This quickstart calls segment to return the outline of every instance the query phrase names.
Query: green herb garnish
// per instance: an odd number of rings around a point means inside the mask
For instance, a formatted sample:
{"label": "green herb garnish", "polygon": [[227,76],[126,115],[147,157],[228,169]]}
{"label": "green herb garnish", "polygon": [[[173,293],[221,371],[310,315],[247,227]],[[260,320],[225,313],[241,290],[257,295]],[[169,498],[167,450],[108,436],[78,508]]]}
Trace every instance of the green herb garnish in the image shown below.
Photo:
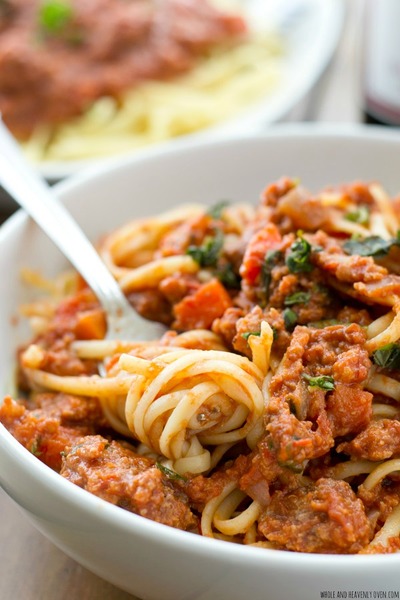
{"label": "green herb garnish", "polygon": [[258,338],[261,334],[261,332],[245,332],[241,334],[244,339],[247,340],[251,336],[258,336]]}
{"label": "green herb garnish", "polygon": [[[284,449],[280,448],[281,452],[278,452],[278,465],[288,469],[296,473],[300,473],[304,471],[304,466],[303,462],[299,463],[293,456],[293,447],[295,443],[302,440],[298,436],[294,435],[291,442],[286,445]],[[283,451],[283,458],[282,455],[282,449]]]}
{"label": "green herb garnish", "polygon": [[209,216],[213,219],[221,219],[223,210],[230,204],[230,202],[226,200],[222,200],[209,208],[206,213]]}
{"label": "green herb garnish", "polygon": [[205,238],[203,244],[200,246],[196,246],[192,245],[187,248],[186,253],[192,257],[201,267],[216,266],[219,256],[223,246],[224,238],[223,232],[217,229],[215,236],[211,237],[211,236]]}
{"label": "green herb garnish", "polygon": [[60,0],[47,0],[40,5],[39,12],[39,24],[43,31],[44,31],[48,34],[54,35],[62,32],[71,21],[73,16],[73,10],[71,4],[68,2],[64,2]]}
{"label": "green herb garnish", "polygon": [[306,325],[309,327],[313,328],[322,329],[326,327],[342,324],[343,323],[336,319],[327,319],[323,320],[310,322]]}
{"label": "green herb garnish", "polygon": [[273,440],[271,436],[269,435],[267,435],[265,439],[266,439],[266,441],[268,449],[272,451],[275,450],[275,445]]}
{"label": "green herb garnish", "polygon": [[269,289],[271,282],[271,276],[273,268],[278,264],[282,257],[282,252],[278,250],[268,250],[265,256],[263,263],[261,267],[260,280],[261,284],[263,287],[268,298],[269,293]]}
{"label": "green herb garnish", "polygon": [[297,292],[285,298],[284,303],[285,306],[290,306],[296,304],[303,304],[309,301],[311,297],[311,294],[307,292]]}
{"label": "green herb garnish", "polygon": [[173,480],[180,480],[186,482],[187,480],[188,479],[184,477],[172,470],[158,462],[156,462],[155,466],[166,476],[170,479]]}
{"label": "green herb garnish", "polygon": [[395,343],[389,343],[375,351],[372,355],[373,362],[379,366],[385,368],[392,370],[395,369],[400,369],[400,345]]}
{"label": "green herb garnish", "polygon": [[220,282],[228,288],[235,289],[240,289],[241,285],[241,279],[239,275],[234,272],[233,267],[230,263],[225,263],[227,264],[219,265],[215,273]]}
{"label": "green herb garnish", "polygon": [[[249,331],[251,332],[245,332],[241,334],[244,339],[249,340],[247,339],[251,336],[258,336],[258,338],[261,334],[261,332],[253,332]],[[278,332],[276,328],[275,327],[271,327],[273,335],[273,341],[275,341],[276,340],[278,336]]]}
{"label": "green herb garnish", "polygon": [[306,273],[312,271],[313,267],[310,261],[310,257],[312,248],[308,241],[302,237],[298,237],[293,243],[290,248],[289,254],[286,258],[286,264],[288,268],[291,273]]}
{"label": "green herb garnish", "polygon": [[297,463],[293,460],[283,461],[279,461],[278,459],[278,465],[291,471],[296,474],[301,474],[304,470],[304,466],[301,464]]}
{"label": "green herb garnish", "polygon": [[267,250],[264,260],[265,264],[271,267],[276,266],[279,262],[283,256],[281,251],[279,250],[269,250],[268,252]]}
{"label": "green herb garnish", "polygon": [[304,373],[302,376],[303,379],[307,381],[308,385],[314,387],[318,387],[322,389],[331,391],[335,389],[334,377],[324,375],[320,376],[313,377],[308,375]]}
{"label": "green herb garnish", "polygon": [[288,308],[283,311],[283,317],[286,330],[290,332],[291,331],[293,330],[297,323],[298,319],[296,312],[289,308]]}
{"label": "green herb garnish", "polygon": [[349,212],[344,215],[344,218],[349,221],[364,225],[368,223],[370,214],[367,206],[362,205],[357,209],[354,211]]}
{"label": "green herb garnish", "polygon": [[399,245],[399,240],[397,239],[385,240],[378,236],[370,236],[363,239],[350,239],[343,244],[343,250],[350,255],[368,256],[375,257],[382,257],[388,254],[393,245]]}

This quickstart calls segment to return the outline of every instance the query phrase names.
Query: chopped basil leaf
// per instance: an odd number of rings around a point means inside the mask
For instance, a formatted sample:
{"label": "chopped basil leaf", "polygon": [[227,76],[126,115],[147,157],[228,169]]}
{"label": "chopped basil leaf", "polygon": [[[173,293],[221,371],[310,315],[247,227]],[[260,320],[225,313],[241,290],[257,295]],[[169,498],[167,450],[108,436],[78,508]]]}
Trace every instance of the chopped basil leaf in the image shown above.
{"label": "chopped basil leaf", "polygon": [[266,440],[268,449],[271,451],[275,450],[275,445],[273,440],[271,436],[269,435],[267,435]]}
{"label": "chopped basil leaf", "polygon": [[272,267],[277,265],[277,264],[282,257],[283,256],[281,251],[279,250],[268,250],[266,254],[264,260],[267,265]]}
{"label": "chopped basil leaf", "polygon": [[215,266],[218,260],[223,245],[224,237],[223,233],[218,229],[214,237],[206,237],[202,245],[203,246],[189,246],[185,252],[192,257],[201,267]]}
{"label": "chopped basil leaf", "polygon": [[170,479],[173,480],[180,480],[186,482],[187,478],[180,475],[174,471],[165,466],[158,462],[156,462],[155,466],[166,476]]}
{"label": "chopped basil leaf", "polygon": [[380,348],[374,352],[372,356],[374,363],[381,367],[393,370],[394,369],[400,369],[400,345],[395,343],[390,343]]}
{"label": "chopped basil leaf", "polygon": [[[299,463],[292,457],[293,453],[293,444],[294,443],[290,442],[286,445],[284,454],[288,457],[286,460],[278,460],[279,466],[286,468],[296,473],[302,473],[304,470],[304,463]],[[301,439],[294,435],[293,442],[299,441],[297,440]]]}
{"label": "chopped basil leaf", "polygon": [[362,239],[350,239],[343,244],[343,249],[347,254],[352,255],[382,257],[388,254],[392,246],[400,243],[398,239],[385,240],[378,236],[370,236]]}
{"label": "chopped basil leaf", "polygon": [[271,281],[271,277],[272,269],[278,264],[282,257],[282,252],[278,250],[270,250],[266,253],[261,269],[260,280],[268,299],[269,289]]}
{"label": "chopped basil leaf", "polygon": [[73,14],[72,6],[67,2],[59,0],[47,0],[41,4],[39,11],[39,24],[43,30],[50,34],[56,34],[62,31],[71,21]]}
{"label": "chopped basil leaf", "polygon": [[346,220],[360,224],[367,224],[369,220],[369,210],[367,206],[362,205],[357,209],[354,211],[349,212],[344,215],[344,217]]}
{"label": "chopped basil leaf", "polygon": [[298,317],[296,313],[296,312],[289,308],[288,308],[283,311],[283,317],[286,330],[291,331],[293,330],[297,323]]}
{"label": "chopped basil leaf", "polygon": [[297,292],[285,298],[284,303],[285,306],[290,306],[295,304],[304,303],[308,302],[311,298],[311,294],[307,292]]}
{"label": "chopped basil leaf", "polygon": [[310,322],[306,325],[309,327],[320,329],[331,326],[341,324],[343,323],[336,319],[325,319],[327,320],[323,320]]}
{"label": "chopped basil leaf", "polygon": [[296,474],[301,474],[304,470],[304,466],[293,461],[278,461],[278,465],[284,468],[286,468]]}
{"label": "chopped basil leaf", "polygon": [[[254,335],[255,336],[260,336],[261,334],[261,332],[246,332],[241,334],[244,339],[248,340],[249,337]],[[271,327],[273,335],[273,341],[275,341],[276,340],[278,336],[278,332],[276,328],[275,327]]]}
{"label": "chopped basil leaf", "polygon": [[223,209],[227,207],[230,203],[230,202],[226,200],[222,200],[209,208],[206,213],[209,216],[213,219],[221,219]]}
{"label": "chopped basil leaf", "polygon": [[326,390],[334,390],[335,388],[334,377],[324,375],[320,376],[312,377],[304,373],[302,376],[304,380],[306,380],[309,386],[316,387]]}
{"label": "chopped basil leaf", "polygon": [[218,266],[215,274],[220,281],[224,285],[228,288],[235,289],[240,289],[241,279],[239,275],[234,272],[233,267],[230,263],[226,263],[226,264]]}
{"label": "chopped basil leaf", "polygon": [[249,340],[247,339],[251,336],[258,336],[258,338],[261,334],[261,332],[246,332],[241,334],[244,339]]}
{"label": "chopped basil leaf", "polygon": [[290,248],[290,252],[286,258],[286,264],[288,268],[291,273],[304,273],[312,271],[313,267],[310,261],[311,245],[302,237],[298,237],[293,243]]}

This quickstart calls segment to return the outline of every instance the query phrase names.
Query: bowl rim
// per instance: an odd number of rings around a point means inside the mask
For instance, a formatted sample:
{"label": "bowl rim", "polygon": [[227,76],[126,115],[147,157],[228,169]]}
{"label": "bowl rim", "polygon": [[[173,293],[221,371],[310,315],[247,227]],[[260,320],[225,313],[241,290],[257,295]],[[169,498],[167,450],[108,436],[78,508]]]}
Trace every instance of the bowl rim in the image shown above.
{"label": "bowl rim", "polygon": [[[12,455],[14,460],[20,462],[22,471],[29,472],[39,484],[60,496],[70,504],[85,512],[95,515],[101,520],[133,535],[138,533],[165,547],[179,547],[183,551],[200,556],[221,553],[222,559],[249,564],[276,566],[282,568],[294,566],[312,570],[319,566],[333,572],[339,569],[348,571],[356,567],[368,566],[372,560],[380,565],[398,564],[399,554],[350,555],[312,554],[278,550],[239,545],[205,537],[157,523],[113,505],[70,482],[45,465],[20,444],[4,426],[0,423],[0,452]],[[184,140],[172,148],[161,148],[148,154],[120,159],[106,167],[94,166],[55,185],[56,194],[64,201],[77,188],[94,180],[99,181],[104,177],[108,179],[129,168],[138,168],[145,162],[157,162],[168,153],[177,161],[182,153],[199,151],[210,146],[226,147],[235,144],[247,144],[265,140],[284,139],[289,143],[291,139],[359,141],[381,141],[400,146],[400,131],[390,130],[381,126],[318,124],[275,125],[266,132],[234,135],[216,139]],[[30,218],[20,209],[0,227],[0,247],[4,237],[11,235]],[[4,490],[12,497],[5,485]]]}
{"label": "bowl rim", "polygon": [[244,144],[271,139],[302,139],[309,140],[313,138],[326,140],[378,141],[396,143],[400,143],[400,129],[388,127],[384,125],[373,125],[361,123],[313,122],[289,122],[272,124],[266,130],[232,131],[220,136],[207,135],[200,137],[189,137],[178,139],[172,144],[146,150],[137,155],[129,155],[116,157],[108,160],[106,164],[95,163],[80,171],[54,184],[54,188],[61,197],[65,194],[69,194],[72,188],[89,182],[94,178],[99,179],[103,177],[108,178],[129,167],[156,161],[165,156],[175,156],[187,152],[196,152],[202,148],[244,143]]}

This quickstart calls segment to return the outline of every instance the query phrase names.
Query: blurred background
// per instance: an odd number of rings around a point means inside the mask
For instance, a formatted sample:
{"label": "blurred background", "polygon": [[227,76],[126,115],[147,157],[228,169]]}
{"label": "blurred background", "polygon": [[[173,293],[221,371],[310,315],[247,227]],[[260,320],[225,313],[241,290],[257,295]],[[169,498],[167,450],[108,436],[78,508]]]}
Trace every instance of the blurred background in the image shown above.
{"label": "blurred background", "polygon": [[[366,27],[364,11],[367,0],[336,0],[339,10],[344,10],[336,43],[331,56],[305,96],[276,121],[287,123],[304,122],[342,124],[359,124],[366,121],[366,106],[365,79],[362,66],[367,42],[371,42],[371,35],[378,36],[379,51],[372,50],[372,59],[379,58],[385,59],[385,48],[395,53],[398,45],[398,57],[400,61],[400,46],[398,32],[400,21],[400,0],[371,0],[375,11],[386,14],[374,15],[370,23],[371,31]],[[4,492],[0,491],[0,510],[2,525],[2,542],[0,546],[0,599],[22,598],[26,600],[60,600],[64,598],[123,600],[131,597],[87,571],[66,556],[38,533],[25,519],[21,519],[18,510]],[[0,189],[0,220],[4,220],[16,209],[16,205]],[[388,84],[389,94],[400,105],[400,90],[396,88],[400,81],[399,72],[393,71],[393,78]],[[389,125],[396,124],[396,111],[389,111],[382,120],[387,120]],[[267,131],[274,124],[261,122],[258,129]],[[292,2],[280,1],[282,7],[289,6]],[[372,111],[378,108],[372,97]],[[379,85],[384,88],[387,82],[380,80]],[[298,76],[300,83],[302,74],[300,65]],[[370,114],[369,121],[374,121]]]}
{"label": "blurred background", "polygon": [[[288,77],[291,81],[284,81],[283,90],[278,89],[261,104],[261,110],[256,109],[238,122],[230,120],[220,128],[210,130],[211,135],[228,134],[238,129],[244,132],[254,130],[265,131],[276,123],[312,122],[343,123],[359,123],[365,120],[362,71],[363,53],[366,32],[364,11],[368,0],[324,0],[320,1],[294,0],[264,0],[245,0],[245,4],[256,7],[254,19],[258,20],[258,13],[265,10],[267,16],[283,33],[284,45],[286,44],[285,35],[289,41]],[[85,167],[87,163],[77,164],[72,161],[39,164],[38,169],[52,183]],[[0,218],[3,222],[17,207],[0,186]],[[387,12],[396,11],[396,0],[381,0],[380,5],[388,3]]]}

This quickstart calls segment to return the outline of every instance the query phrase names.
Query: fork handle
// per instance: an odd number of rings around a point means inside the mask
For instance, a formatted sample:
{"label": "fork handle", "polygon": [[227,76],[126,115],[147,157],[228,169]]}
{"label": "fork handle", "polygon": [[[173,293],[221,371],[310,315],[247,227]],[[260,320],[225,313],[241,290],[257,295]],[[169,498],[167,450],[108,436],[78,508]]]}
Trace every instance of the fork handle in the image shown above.
{"label": "fork handle", "polygon": [[34,220],[64,254],[89,285],[108,314],[113,316],[118,309],[117,302],[125,306],[128,302],[116,281],[107,268],[97,252],[80,228],[45,182],[30,165],[24,157],[18,145],[5,126],[0,117],[0,181],[3,186],[17,202]]}

